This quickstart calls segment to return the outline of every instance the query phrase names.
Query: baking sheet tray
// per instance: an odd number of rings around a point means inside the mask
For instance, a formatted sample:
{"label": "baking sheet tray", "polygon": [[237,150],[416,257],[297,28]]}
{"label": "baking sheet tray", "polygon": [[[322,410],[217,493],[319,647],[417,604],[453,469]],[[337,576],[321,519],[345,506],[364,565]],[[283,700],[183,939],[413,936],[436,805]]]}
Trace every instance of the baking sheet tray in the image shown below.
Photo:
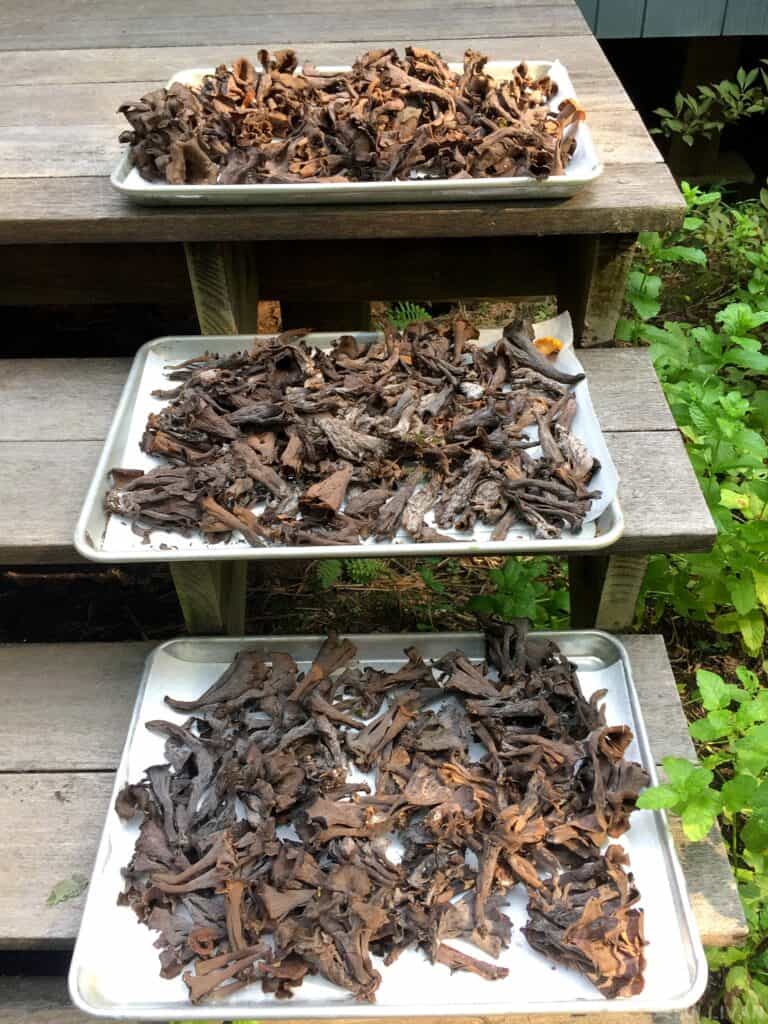
{"label": "baking sheet tray", "polygon": [[[520,931],[527,917],[522,886],[515,888],[506,909],[513,922],[512,943],[497,962],[510,968],[508,978],[491,982],[438,965],[430,965],[420,950],[408,950],[391,967],[383,968],[376,1004],[364,1004],[319,977],[308,977],[291,1000],[279,1001],[263,993],[258,983],[224,1000],[195,1007],[188,1002],[183,979],[161,980],[153,933],[138,923],[133,910],[115,904],[122,887],[121,867],[129,862],[138,831],[137,824],[122,823],[113,810],[115,796],[125,782],[139,782],[147,765],[164,762],[164,738],[145,729],[144,722],[159,718],[181,722],[186,718],[162,703],[166,693],[180,699],[194,699],[210,685],[242,647],[264,652],[288,651],[305,672],[322,641],[321,637],[287,636],[244,638],[181,638],[164,643],[148,656],[97,855],[69,975],[70,996],[81,1010],[99,1016],[137,1020],[183,1020],[405,1017],[551,1013],[656,1012],[679,1010],[693,1005],[703,993],[707,976],[706,961],[688,900],[685,883],[662,811],[635,811],[630,831],[617,841],[628,851],[645,913],[647,968],[643,993],[626,999],[606,999],[576,972],[552,964],[529,947]],[[613,637],[595,630],[549,633],[576,666],[584,696],[604,688],[608,724],[628,723],[635,737],[625,756],[642,763],[655,785],[657,779],[625,648]],[[485,657],[482,634],[351,634],[362,663],[392,672],[405,662],[404,648],[415,645],[426,658],[437,658],[458,647],[475,661]]]}
{"label": "baking sheet tray", "polygon": [[[472,179],[412,179],[407,181],[297,184],[206,185],[175,185],[145,181],[131,164],[127,148],[110,178],[111,184],[132,201],[154,205],[171,204],[278,204],[469,201],[484,199],[540,199],[569,197],[602,174],[602,168],[589,127],[588,121],[578,122],[575,128],[577,139],[576,150],[564,173],[540,181],[531,177]],[[526,61],[532,72],[538,76],[549,74],[560,88],[549,104],[553,110],[565,98],[577,99],[567,69],[558,61]],[[212,73],[212,68],[179,70],[168,83],[198,84],[204,75]],[[520,61],[490,61],[485,70],[498,79],[508,78]],[[349,70],[349,66],[323,66],[317,70],[335,72]],[[462,64],[449,64],[450,69],[461,72]]]}
{"label": "baking sheet tray", "polygon": [[[75,549],[87,559],[106,562],[137,562],[278,558],[335,558],[360,556],[451,555],[592,551],[611,545],[622,535],[624,522],[617,498],[618,476],[594,411],[586,378],[574,387],[578,408],[572,429],[602,465],[589,486],[602,491],[602,497],[594,501],[580,534],[565,530],[559,539],[536,539],[530,526],[515,524],[505,541],[491,541],[492,526],[477,523],[472,532],[441,530],[452,542],[415,543],[402,529],[391,542],[379,542],[369,538],[359,544],[303,546],[271,545],[253,548],[238,532],[229,541],[209,543],[199,534],[184,536],[181,532],[153,530],[149,543],[132,530],[129,520],[104,512],[104,496],[111,485],[108,474],[115,467],[151,470],[164,461],[140,451],[139,444],[150,412],[158,412],[167,402],[151,396],[153,389],[169,387],[164,368],[209,350],[228,355],[253,345],[253,335],[161,338],[144,345],[136,355],[78,521],[74,538]],[[573,349],[570,316],[563,314],[534,326],[537,336],[553,335],[566,343],[555,364],[569,373],[583,370]],[[310,334],[306,340],[319,348],[330,348],[341,332]],[[480,344],[493,344],[500,336],[499,328],[481,332]],[[358,332],[352,336],[371,341],[377,335]],[[425,520],[434,526],[431,512]]]}

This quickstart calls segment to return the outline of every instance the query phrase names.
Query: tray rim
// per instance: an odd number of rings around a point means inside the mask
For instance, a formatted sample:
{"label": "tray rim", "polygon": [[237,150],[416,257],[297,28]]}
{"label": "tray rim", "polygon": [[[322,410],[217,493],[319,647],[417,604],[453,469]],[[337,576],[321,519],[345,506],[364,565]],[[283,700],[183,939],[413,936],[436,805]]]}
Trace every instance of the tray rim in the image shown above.
{"label": "tray rim", "polygon": [[[94,541],[88,528],[88,520],[106,491],[112,451],[121,432],[123,422],[138,389],[148,354],[157,345],[182,340],[201,340],[211,345],[219,341],[253,343],[253,334],[232,335],[166,335],[147,341],[136,351],[80,509],[73,536],[73,544],[79,555],[90,561],[103,563],[228,561],[233,560],[397,557],[466,556],[489,554],[579,553],[598,551],[611,546],[622,536],[626,525],[618,494],[595,522],[597,526],[605,519],[609,524],[605,531],[588,538],[566,533],[555,539],[528,538],[499,541],[460,540],[435,543],[422,543],[411,541],[362,544],[289,546],[269,544],[259,547],[210,544],[201,550],[175,549],[159,550],[155,540],[144,549],[108,551]],[[308,336],[329,335],[340,336],[336,331],[320,331]],[[361,336],[375,336],[380,332],[346,332]]]}
{"label": "tray rim", "polygon": [[[580,173],[553,175],[545,179],[537,179],[531,176],[461,179],[441,178],[391,181],[318,183],[262,183],[251,185],[171,185],[159,182],[138,189],[127,184],[126,179],[133,166],[130,161],[130,145],[125,146],[109,178],[111,186],[131,201],[150,204],[194,203],[224,205],[237,199],[238,204],[271,205],[294,202],[309,204],[313,201],[325,203],[421,201],[467,201],[489,199],[513,198],[523,189],[520,199],[564,198],[574,194],[601,176],[605,166],[596,147],[589,123],[585,120],[579,124],[579,132],[592,158],[591,170]],[[567,66],[558,59],[528,58],[522,60],[488,60],[486,67],[502,65],[516,66],[521,62],[550,69],[558,65],[570,88],[570,98],[578,100]],[[185,81],[184,77],[212,73],[216,68],[182,68],[173,74],[166,84],[166,89],[175,81]],[[350,70],[350,64],[317,65],[318,72]],[[451,70],[462,70],[461,63],[448,61]]]}
{"label": "tray rim", "polygon": [[[80,934],[94,894],[93,880],[103,862],[109,842],[109,824],[115,802],[126,774],[131,743],[138,724],[143,699],[156,659],[170,647],[183,643],[217,646],[258,644],[267,645],[273,650],[295,643],[321,643],[327,638],[320,634],[262,634],[250,636],[198,636],[181,635],[167,640],[150,650],[145,659],[134,705],[114,781],[89,883],[83,912],[68,972],[68,991],[74,1005],[89,1016],[122,1020],[173,1021],[179,1016],[176,1011],[134,1009],[123,1011],[107,1007],[93,1007],[78,985]],[[573,1015],[644,1012],[648,1013],[681,1011],[695,1005],[704,993],[708,979],[708,965],[688,894],[687,883],[673,842],[666,811],[652,810],[659,846],[665,861],[670,882],[691,947],[693,975],[687,992],[666,1001],[644,1000],[642,995],[625,999],[579,1000],[571,1002],[543,1002],[511,1013],[516,1016]],[[658,785],[659,781],[632,672],[629,652],[617,637],[601,629],[531,631],[531,636],[548,637],[560,643],[596,637],[614,647],[625,676],[627,694],[633,711],[635,732],[643,766],[648,772],[651,786]],[[337,1005],[329,1005],[310,1012],[297,1012],[275,1000],[273,1004],[258,1007],[256,1017],[265,1020],[327,1020],[341,1017],[404,1019],[408,1017],[435,1017],[435,1006],[397,1007],[397,1012],[387,1013],[377,1004],[352,1004],[342,1012]],[[461,641],[482,639],[485,635],[479,631],[422,633],[338,633],[353,642],[395,642],[397,652],[426,638],[454,645]],[[216,1009],[190,1004],[184,1008],[184,1019],[206,1021],[218,1016]],[[482,1016],[510,1015],[510,1004],[487,1002],[480,1011]],[[466,1008],[454,1014],[441,1007],[440,1014],[449,1018],[466,1016]],[[230,1007],[239,1016],[251,1013],[247,1006]],[[574,653],[566,653],[566,657],[579,657]]]}

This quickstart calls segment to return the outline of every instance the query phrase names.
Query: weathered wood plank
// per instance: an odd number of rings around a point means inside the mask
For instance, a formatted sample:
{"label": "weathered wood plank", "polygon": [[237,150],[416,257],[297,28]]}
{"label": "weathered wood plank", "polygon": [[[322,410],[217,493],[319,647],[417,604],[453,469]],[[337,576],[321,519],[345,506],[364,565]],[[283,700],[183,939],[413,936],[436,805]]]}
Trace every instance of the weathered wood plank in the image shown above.
{"label": "weathered wood plank", "polygon": [[0,772],[71,771],[115,770],[126,735],[146,656],[153,645],[146,643],[59,644],[0,645],[0,700],[4,709],[0,721]]}
{"label": "weathered wood plank", "polygon": [[[81,441],[102,440],[106,435],[131,363],[125,358],[81,358],[77,359],[24,359],[3,361],[0,377],[0,442],[19,441]],[[674,430],[674,423],[646,348],[582,350],[579,355],[588,375],[592,400],[603,429],[609,432]],[[54,405],[45,399],[56,387],[66,398],[66,402]]]}
{"label": "weathered wood plank", "polygon": [[[65,979],[56,977],[0,977],[0,1024],[52,1024],[87,1024],[94,1019],[83,1014],[72,1006],[68,996]],[[490,1016],[462,1017],[462,1024],[583,1024],[583,1016]],[[610,1014],[610,1024],[696,1024],[695,1010],[678,1013],[630,1014]],[[370,1024],[407,1024],[406,1018],[370,1018]],[[444,1024],[445,1018],[419,1017],[420,1024]],[[355,1024],[354,1020],[337,1018],[334,1024]],[[102,1018],[105,1024],[119,1024],[114,1020]],[[286,1021],[286,1024],[299,1024],[299,1021]]]}
{"label": "weathered wood plank", "polygon": [[114,780],[113,772],[87,772],[80,773],[5,774],[0,792],[0,819],[5,824],[0,837],[0,876],[7,881],[0,888],[0,949],[65,948],[71,944],[76,934],[85,901],[85,894],[50,907],[45,902],[53,886],[75,875],[90,876]]}
{"label": "weathered wood plank", "polygon": [[[11,868],[18,885],[0,888],[0,946],[11,948],[69,945],[77,931],[83,897],[49,909],[43,900],[55,883],[76,873],[88,875],[114,780],[111,771],[87,772],[71,770],[84,763],[116,767],[128,718],[125,700],[139,679],[139,665],[148,644],[70,645],[13,645],[1,652],[0,668],[13,661],[15,676],[10,681],[0,672],[0,690],[9,734],[29,727],[27,703],[46,719],[45,700],[52,704],[51,667],[57,665],[57,723],[63,740],[48,732],[52,745],[33,744],[25,751],[18,740],[4,751],[4,787],[0,794],[0,819],[12,825],[0,832],[0,873]],[[657,762],[665,755],[694,757],[662,637],[621,637],[628,649],[652,751]],[[679,838],[693,905],[706,944],[727,944],[744,933],[743,919],[724,848],[715,835],[705,844],[684,844]],[[123,726],[108,725],[100,736],[82,727],[83,707],[104,703],[105,712],[115,704],[106,700],[105,688],[121,696],[117,703]],[[17,773],[18,767],[47,770],[39,774]],[[97,677],[100,668],[115,675],[100,683]],[[62,702],[58,697],[63,691],[71,698]],[[66,770],[49,772],[54,765]]]}
{"label": "weathered wood plank", "polygon": [[719,36],[721,32],[727,4],[727,0],[696,0],[695,6],[669,3],[669,0],[646,0],[645,16],[642,37]]}
{"label": "weathered wood plank", "polygon": [[695,750],[687,728],[687,724],[666,649],[663,636],[657,635],[623,635],[617,638],[626,646],[630,659],[633,677],[648,734],[650,747],[657,765],[666,756],[695,759]]}
{"label": "weathered wood plank", "polygon": [[674,179],[663,163],[608,165],[601,179],[570,199],[557,201],[412,204],[333,206],[302,206],[299,217],[295,207],[144,208],[129,204],[101,177],[59,178],[43,187],[39,179],[23,178],[0,180],[0,243],[101,242],[257,241],[264,239],[394,238],[585,234],[618,234],[649,230],[665,230],[681,225],[686,207]]}
{"label": "weathered wood plank", "polygon": [[[3,360],[0,378],[0,441],[36,440],[41,441],[99,441],[105,439],[132,360],[120,358],[73,359],[33,359]],[[65,400],[51,401],[51,395],[64,396]]]}
{"label": "weathered wood plank", "polygon": [[624,302],[627,276],[631,266],[636,237],[630,234],[620,235],[582,237],[569,241],[558,266],[556,290],[559,308],[570,310],[573,319],[576,344],[586,347],[613,342],[616,327]]}
{"label": "weathered wood plank", "polygon": [[[54,772],[113,771],[117,768],[146,656],[154,647],[152,643],[13,644],[0,646],[0,702],[3,708],[3,719],[0,723],[0,771],[15,773],[47,771]],[[666,756],[693,758],[695,754],[662,637],[631,635],[619,637],[627,647],[654,757],[658,763]]]}
{"label": "weathered wood plank", "polygon": [[[60,103],[54,100],[48,104],[49,115],[39,121],[36,115],[31,115],[24,124],[13,124],[0,127],[0,178],[73,178],[111,174],[119,159],[122,148],[118,141],[118,133],[124,126],[117,117],[104,112],[97,123],[84,123],[77,110],[69,114],[79,120],[70,124],[63,110],[63,121],[54,120]],[[589,109],[589,121],[599,153],[606,165],[656,163],[662,161],[659,151],[640,120],[630,108],[623,104]],[[77,139],[77,146],[72,146],[73,138]]]}
{"label": "weathered wood plank", "polygon": [[[101,442],[20,442],[0,442],[0,490],[7,498],[0,505],[0,562],[7,564],[81,561],[73,549],[71,538],[84,495],[101,448]],[[626,522],[625,534],[612,549],[613,553],[640,553],[709,550],[717,534],[678,433],[670,431],[634,432],[605,432],[621,479],[620,494]]]}
{"label": "weathered wood plank", "polygon": [[624,536],[611,550],[611,554],[640,554],[658,551],[709,550],[716,539],[716,530],[678,432],[659,432],[653,434],[611,433],[606,437],[620,477],[619,495],[625,518],[626,527]]}
{"label": "weathered wood plank", "polygon": [[[5,4],[0,19],[0,46],[1,50],[121,47],[128,48],[200,45],[214,39],[218,44],[249,48],[261,46],[264,39],[289,38],[297,45],[324,38],[334,41],[365,41],[366,45],[407,37],[416,40],[433,33],[438,9],[426,2],[417,7],[402,8],[398,5],[359,7],[341,2],[324,11],[302,11],[301,17],[278,9],[252,12],[220,13],[210,6],[197,12],[176,13],[164,3],[151,4],[153,13],[143,11],[140,18],[120,5],[105,5],[103,15],[95,16],[88,10],[66,17],[29,16],[22,2],[15,13]],[[589,30],[576,5],[543,4],[532,6],[505,5],[467,6],[444,4],[439,7],[440,34],[446,38],[517,36],[566,35],[588,34]]]}
{"label": "weathered wood plank", "polygon": [[[41,61],[38,51],[19,49],[7,52],[0,67],[0,83],[10,86],[76,85],[80,83],[133,83],[139,81],[164,83],[175,71],[192,67],[213,67],[223,62],[229,62],[240,52],[253,53],[237,44],[238,50],[233,53],[233,46],[207,42],[201,46],[182,46],[139,48],[58,49],[47,51],[45,60]],[[623,94],[623,88],[596,40],[590,35],[568,36],[559,32],[542,36],[500,35],[494,38],[477,38],[473,35],[452,39],[430,34],[419,39],[420,45],[436,50],[448,61],[461,61],[467,48],[480,49],[492,59],[552,59],[554,54],[565,64],[576,83],[601,84],[603,88]],[[349,64],[365,46],[364,42],[327,42],[320,37],[303,46],[299,57],[313,60],[317,64]],[[275,52],[293,45],[291,38],[264,38],[258,43]],[[401,51],[414,40],[412,36],[391,40],[389,45]],[[498,0],[506,5],[509,0]],[[434,27],[439,31],[439,20]]]}

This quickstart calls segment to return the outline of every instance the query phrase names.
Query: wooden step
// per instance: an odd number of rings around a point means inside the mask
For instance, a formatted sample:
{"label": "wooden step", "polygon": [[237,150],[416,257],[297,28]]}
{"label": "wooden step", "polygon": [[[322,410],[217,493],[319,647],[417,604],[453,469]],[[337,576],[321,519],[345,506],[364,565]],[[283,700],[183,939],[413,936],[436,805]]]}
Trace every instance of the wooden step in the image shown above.
{"label": "wooden step", "polygon": [[[74,527],[131,361],[124,359],[0,360],[0,494],[0,562],[7,564],[80,562],[72,542]],[[580,356],[588,373],[592,398],[621,478],[620,493],[627,531],[611,552],[628,554],[709,550],[717,534],[649,357],[645,349],[582,350]]]}
{"label": "wooden step", "polygon": [[[4,775],[0,795],[0,877],[6,880],[0,888],[0,949],[50,949],[71,947],[77,932],[85,896],[48,907],[45,901],[53,886],[75,874],[89,876],[105,816],[148,644],[41,644],[0,646],[0,770]],[[629,636],[625,637],[652,749],[657,759],[663,756],[694,757],[694,752],[661,636]],[[706,843],[687,846],[677,837],[693,906],[706,945],[729,945],[745,934],[743,915],[723,843],[716,830]]]}

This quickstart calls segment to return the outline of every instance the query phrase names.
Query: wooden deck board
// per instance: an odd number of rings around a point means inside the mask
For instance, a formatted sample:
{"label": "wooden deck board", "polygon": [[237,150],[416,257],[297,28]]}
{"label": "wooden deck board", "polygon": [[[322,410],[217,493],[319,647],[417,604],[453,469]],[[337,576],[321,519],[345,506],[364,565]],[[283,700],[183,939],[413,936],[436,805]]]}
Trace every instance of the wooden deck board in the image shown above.
{"label": "wooden deck board", "polygon": [[[129,358],[99,358],[23,359],[0,361],[0,442],[19,441],[91,441],[105,438],[131,363]],[[581,349],[579,356],[587,372],[592,400],[603,429],[610,432],[674,430],[675,425],[652,366],[647,349]],[[57,392],[66,397],[64,402],[51,402],[51,396]]]}
{"label": "wooden deck board", "polygon": [[319,40],[381,45],[406,36],[414,40],[432,34],[438,17],[442,37],[456,39],[472,35],[479,38],[497,38],[501,36],[586,35],[590,32],[576,4],[496,5],[427,2],[403,8],[397,2],[353,7],[341,2],[317,11],[303,9],[300,17],[273,4],[250,3],[247,10],[231,12],[200,4],[180,7],[159,1],[142,4],[141,16],[120,4],[101,2],[95,11],[81,4],[70,16],[50,17],[41,22],[40,15],[30,15],[23,0],[4,4],[0,20],[0,46],[2,50],[118,47],[129,48],[201,45],[211,40],[236,47],[258,48],[267,39],[291,39],[296,46]]}
{"label": "wooden deck board", "polygon": [[[94,1019],[82,1013],[70,1004],[64,978],[48,977],[0,977],[0,1024],[86,1024]],[[584,1016],[563,1016],[540,1015],[533,1016],[511,1015],[489,1017],[489,1015],[461,1017],[462,1024],[584,1024]],[[679,1013],[629,1014],[611,1014],[607,1019],[612,1024],[695,1024],[696,1018],[693,1010]],[[446,1018],[430,1017],[418,1017],[420,1024],[444,1024]],[[393,1018],[368,1018],[368,1024],[393,1024]],[[351,1019],[336,1019],[334,1024],[357,1024]],[[103,1024],[119,1024],[116,1020],[101,1017]],[[395,1024],[406,1024],[407,1018],[394,1018]],[[300,1024],[296,1020],[285,1024]]]}
{"label": "wooden deck board", "polygon": [[625,234],[645,230],[663,231],[683,223],[684,201],[666,166],[660,163],[609,165],[600,179],[571,198],[557,201],[515,202],[502,201],[419,204],[358,204],[341,208],[334,206],[302,206],[300,218],[292,207],[141,207],[128,202],[112,188],[105,177],[62,177],[55,180],[27,177],[0,180],[0,244],[76,242],[248,241],[301,238],[308,241],[336,238],[398,238],[532,235]]}
{"label": "wooden deck board", "polygon": [[[70,0],[52,16],[45,16],[51,0],[14,0],[0,11],[0,49],[4,50],[0,98],[0,244],[16,243],[240,240],[264,238],[308,239],[610,233],[662,230],[680,224],[684,208],[678,190],[640,118],[572,0],[502,2],[497,0],[409,0],[365,9],[349,0],[294,0],[287,6],[254,2],[245,13],[218,13],[200,0],[183,5],[150,0],[137,18],[113,0],[100,0],[93,6]],[[324,208],[303,207],[300,218],[292,207],[227,209],[138,209],[110,190],[107,178],[119,155],[117,104],[161,83],[181,67],[214,65],[265,45],[275,50],[291,44],[317,63],[347,63],[366,48],[394,45],[400,48],[413,41],[438,49],[449,59],[460,60],[466,47],[478,48],[494,59],[560,59],[570,70],[578,97],[586,108],[606,169],[602,178],[571,201]]]}
{"label": "wooden deck board", "polygon": [[[0,506],[0,559],[7,564],[80,561],[71,544],[74,527],[130,364],[128,359],[6,360],[0,378],[0,491],[8,497]],[[616,545],[615,552],[708,550],[714,540],[714,526],[645,349],[581,350],[597,414],[607,437],[621,477],[620,495],[627,524],[625,535]],[[65,402],[51,403],[49,396],[58,393],[67,397]],[[665,484],[670,478],[675,481],[674,491]]]}
{"label": "wooden deck board", "polygon": [[[64,442],[0,442],[0,492],[8,497],[0,506],[0,564],[70,563],[80,561],[72,545],[73,529],[102,446],[100,441]],[[626,522],[625,534],[611,550],[615,554],[710,550],[715,538],[715,529],[679,435],[674,431],[628,432],[605,433],[621,479],[620,494]]]}
{"label": "wooden deck board", "polygon": [[[7,824],[0,834],[0,875],[14,881],[0,888],[0,948],[67,948],[75,938],[85,896],[49,908],[44,901],[54,884],[75,874],[89,875],[105,816],[147,644],[11,645],[0,649],[0,698],[5,712],[0,727],[0,770],[4,773],[0,799],[0,820]],[[655,759],[668,755],[694,756],[661,637],[625,637],[651,746]],[[734,941],[744,933],[744,925],[724,847],[715,834],[706,844],[682,845],[689,890],[704,941],[717,946]]]}

